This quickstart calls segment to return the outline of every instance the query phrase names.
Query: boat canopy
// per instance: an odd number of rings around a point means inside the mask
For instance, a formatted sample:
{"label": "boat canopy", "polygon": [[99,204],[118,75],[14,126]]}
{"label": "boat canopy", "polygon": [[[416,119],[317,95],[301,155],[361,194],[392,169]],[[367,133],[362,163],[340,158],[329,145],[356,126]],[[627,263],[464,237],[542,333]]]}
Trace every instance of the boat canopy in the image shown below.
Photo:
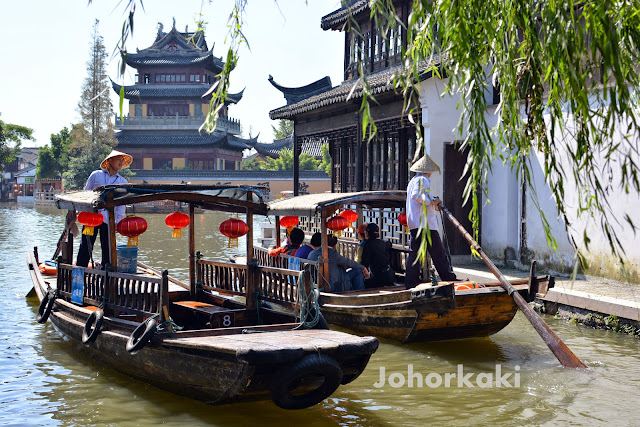
{"label": "boat canopy", "polygon": [[120,184],[116,185],[102,186],[92,190],[67,193],[56,196],[56,204],[59,209],[64,209],[80,211],[93,211],[123,205],[155,201],[168,200],[193,204],[204,209],[231,212],[245,212],[250,209],[254,214],[267,215],[267,207],[262,196],[264,188],[256,186],[204,185],[180,184],[169,185],[159,184]]}
{"label": "boat canopy", "polygon": [[342,193],[326,193],[303,195],[290,198],[284,198],[268,203],[269,215],[280,216],[312,216],[321,213],[324,209],[337,208],[344,205],[354,204],[367,206],[373,208],[404,208],[406,203],[406,191],[392,190],[387,191],[373,191]]}

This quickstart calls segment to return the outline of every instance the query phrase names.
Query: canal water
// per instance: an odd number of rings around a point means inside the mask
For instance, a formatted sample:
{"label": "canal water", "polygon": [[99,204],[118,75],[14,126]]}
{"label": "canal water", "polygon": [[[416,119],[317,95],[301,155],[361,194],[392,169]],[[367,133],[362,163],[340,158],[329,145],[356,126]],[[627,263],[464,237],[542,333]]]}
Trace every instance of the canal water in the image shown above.
{"label": "canal water", "polygon": [[[640,340],[622,334],[590,329],[545,315],[545,321],[589,367],[587,371],[563,369],[520,312],[508,327],[490,338],[405,345],[383,340],[362,376],[350,384],[341,387],[334,395],[315,407],[299,411],[284,411],[268,401],[212,406],[160,390],[99,365],[82,353],[81,348],[60,335],[49,322],[42,325],[34,321],[38,301],[24,297],[32,286],[26,265],[26,253],[38,245],[41,260],[52,254],[64,222],[64,215],[56,210],[0,205],[0,425],[107,425],[120,426],[169,425],[266,426],[283,424],[312,426],[447,425],[637,425],[640,414],[638,402],[640,386]],[[164,225],[164,214],[143,214],[149,224],[149,230],[140,237],[139,259],[185,279],[188,271],[186,263],[187,239],[170,239],[171,230]],[[224,260],[237,249],[226,249],[226,239],[216,231],[224,215],[198,213],[197,247],[209,258]],[[386,378],[382,385],[381,370]]]}

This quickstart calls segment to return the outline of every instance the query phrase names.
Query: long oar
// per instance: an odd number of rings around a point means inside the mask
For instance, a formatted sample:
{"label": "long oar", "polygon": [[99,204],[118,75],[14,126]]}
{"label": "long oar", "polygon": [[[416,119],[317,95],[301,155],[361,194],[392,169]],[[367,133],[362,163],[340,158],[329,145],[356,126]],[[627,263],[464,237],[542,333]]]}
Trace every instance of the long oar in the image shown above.
{"label": "long oar", "polygon": [[577,368],[587,368],[578,358],[550,328],[543,320],[527,303],[524,299],[513,287],[505,277],[485,254],[480,246],[464,228],[444,205],[440,201],[439,208],[468,242],[472,248],[476,250],[484,262],[500,282],[502,286],[514,300],[517,305],[550,349],[562,365],[566,367]]}

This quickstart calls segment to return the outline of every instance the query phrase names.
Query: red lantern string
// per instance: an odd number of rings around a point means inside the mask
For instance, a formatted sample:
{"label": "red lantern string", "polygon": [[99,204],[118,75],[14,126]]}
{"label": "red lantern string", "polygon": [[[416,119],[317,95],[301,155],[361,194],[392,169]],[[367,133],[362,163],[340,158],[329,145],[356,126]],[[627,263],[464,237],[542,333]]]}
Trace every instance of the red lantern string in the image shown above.
{"label": "red lantern string", "polygon": [[234,247],[238,247],[238,238],[248,233],[248,225],[243,221],[236,218],[232,218],[227,220],[220,224],[219,229],[221,233],[228,238],[228,248]]}
{"label": "red lantern string", "polygon": [[116,227],[117,232],[123,235],[128,237],[127,247],[138,247],[138,236],[145,232],[147,229],[147,222],[143,218],[135,216],[128,216],[119,222]]}
{"label": "red lantern string", "polygon": [[399,221],[400,225],[404,226],[405,232],[408,232],[407,221],[406,213],[402,212],[404,213],[399,214],[398,219],[398,223]]}
{"label": "red lantern string", "polygon": [[176,211],[168,215],[165,219],[165,224],[169,227],[173,228],[172,238],[181,238],[181,229],[189,225],[190,219],[189,221],[189,216],[181,212]]}
{"label": "red lantern string", "polygon": [[347,219],[339,215],[331,218],[327,221],[327,228],[333,231],[337,236],[341,236],[341,231],[349,227],[349,223]]}
{"label": "red lantern string", "polygon": [[280,225],[281,227],[285,227],[289,233],[290,233],[293,228],[299,224],[299,218],[295,216],[285,216],[281,218],[280,219]]}
{"label": "red lantern string", "polygon": [[84,227],[82,234],[92,236],[94,235],[94,227],[101,225],[103,222],[103,216],[101,213],[89,212],[80,212],[78,215],[78,221],[85,226]]}

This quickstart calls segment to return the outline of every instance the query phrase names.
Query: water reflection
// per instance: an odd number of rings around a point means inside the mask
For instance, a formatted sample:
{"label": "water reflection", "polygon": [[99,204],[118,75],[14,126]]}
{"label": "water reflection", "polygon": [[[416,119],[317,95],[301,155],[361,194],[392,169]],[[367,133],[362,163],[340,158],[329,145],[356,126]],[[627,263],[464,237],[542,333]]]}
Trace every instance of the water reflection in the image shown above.
{"label": "water reflection", "polygon": [[[37,425],[142,425],[163,423],[169,425],[282,425],[283,421],[313,426],[356,425],[481,425],[631,424],[640,414],[636,399],[640,379],[639,340],[620,334],[590,329],[545,316],[551,327],[591,369],[587,371],[563,369],[520,312],[508,327],[492,337],[457,341],[403,345],[384,340],[362,376],[316,407],[301,411],[283,411],[268,401],[212,406],[163,391],[125,376],[94,361],[79,344],[63,338],[49,323],[42,325],[35,323],[36,301],[26,301],[25,295],[32,286],[25,264],[26,253],[37,245],[43,259],[52,254],[64,222],[63,213],[55,209],[39,210],[0,204],[0,304],[0,424]],[[384,367],[386,374],[397,372],[408,378],[408,366],[421,375],[456,373],[459,365],[475,379],[480,374],[495,373],[496,364],[500,364],[503,372],[514,372],[519,365],[520,387],[502,388],[458,387],[456,380],[448,387],[407,387],[375,386]],[[182,239],[170,239],[171,231],[164,223],[164,215],[143,214],[150,229],[140,237],[139,258],[186,281],[188,273],[186,232]],[[208,258],[225,261],[239,249],[227,248],[227,240],[217,232],[227,214],[197,214],[196,248]]]}

